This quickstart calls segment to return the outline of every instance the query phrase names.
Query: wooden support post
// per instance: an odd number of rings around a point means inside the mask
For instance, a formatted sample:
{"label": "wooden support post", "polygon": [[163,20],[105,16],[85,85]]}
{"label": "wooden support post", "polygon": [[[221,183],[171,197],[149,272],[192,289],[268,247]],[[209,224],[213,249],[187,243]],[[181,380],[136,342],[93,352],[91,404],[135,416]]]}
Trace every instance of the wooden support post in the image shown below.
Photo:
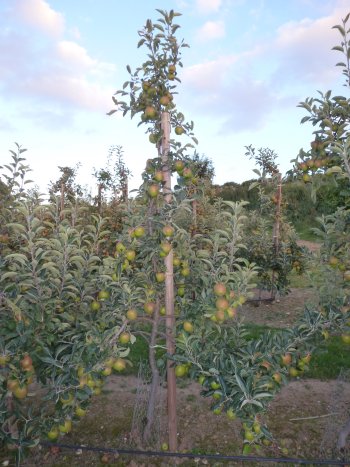
{"label": "wooden support post", "polygon": [[[172,356],[175,352],[175,324],[174,301],[173,255],[172,249],[169,254],[164,259],[166,271],[165,290],[166,326],[166,345],[168,354]],[[169,449],[173,452],[177,451],[177,424],[176,401],[176,380],[175,369],[170,359],[167,363],[167,397],[168,419],[169,445]],[[161,116],[162,142],[160,150],[161,154],[162,168],[164,180],[163,191],[165,203],[171,203],[172,199],[171,182],[171,171],[168,157],[170,146],[170,120],[168,112],[163,112]]]}

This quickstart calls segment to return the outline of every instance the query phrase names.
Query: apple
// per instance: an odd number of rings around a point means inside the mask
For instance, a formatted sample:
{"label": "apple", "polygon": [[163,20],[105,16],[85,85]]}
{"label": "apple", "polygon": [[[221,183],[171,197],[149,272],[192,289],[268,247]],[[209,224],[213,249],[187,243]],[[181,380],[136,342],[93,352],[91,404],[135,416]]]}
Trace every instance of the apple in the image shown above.
{"label": "apple", "polygon": [[217,322],[222,323],[225,319],[225,311],[223,310],[217,310],[215,314],[215,315]]}
{"label": "apple", "polygon": [[113,369],[116,371],[120,372],[126,369],[126,364],[125,360],[121,358],[117,358],[114,364],[113,365]]}
{"label": "apple", "polygon": [[144,236],[145,234],[145,228],[143,226],[139,226],[134,229],[134,233],[136,238],[140,238]]}
{"label": "apple", "polygon": [[157,110],[152,106],[147,106],[145,109],[144,114],[147,120],[148,119],[155,119],[157,115]]}
{"label": "apple", "polygon": [[63,424],[60,424],[59,427],[59,431],[63,433],[69,433],[72,429],[72,421],[70,419],[66,419]]}
{"label": "apple", "polygon": [[19,386],[19,381],[16,379],[11,378],[7,380],[7,389],[12,392]]}
{"label": "apple", "polygon": [[59,431],[57,427],[52,427],[48,433],[47,432],[47,436],[50,441],[56,441],[59,435]]}
{"label": "apple", "polygon": [[98,301],[94,300],[93,300],[90,305],[90,307],[92,311],[96,311],[100,310],[101,306],[101,305]]}
{"label": "apple", "polygon": [[156,280],[159,284],[160,283],[164,282],[166,277],[164,272],[157,272],[156,275]]}
{"label": "apple", "polygon": [[176,377],[182,377],[186,375],[188,371],[188,370],[187,366],[183,364],[180,364],[175,367],[175,373]]}
{"label": "apple", "polygon": [[224,296],[226,293],[226,288],[225,284],[219,282],[214,285],[214,294],[219,297]]}
{"label": "apple", "polygon": [[295,377],[298,376],[299,373],[297,369],[293,367],[292,366],[289,370],[289,374],[291,377]]}
{"label": "apple", "polygon": [[164,176],[162,171],[160,170],[159,170],[155,172],[153,178],[158,182],[162,182],[164,180]]}
{"label": "apple", "polygon": [[193,332],[194,328],[192,323],[188,321],[185,321],[183,324],[183,328],[186,332],[191,333]]}
{"label": "apple", "polygon": [[153,144],[156,144],[158,141],[158,135],[154,133],[150,133],[149,136],[149,142]]}
{"label": "apple", "polygon": [[175,129],[175,134],[178,135],[182,135],[184,133],[184,129],[180,126],[176,126]]}
{"label": "apple", "polygon": [[119,253],[123,253],[121,252],[125,251],[126,248],[122,242],[118,242],[116,245],[116,251]]}
{"label": "apple", "polygon": [[174,256],[173,259],[173,266],[178,267],[180,266],[181,262],[181,261],[178,257]]}
{"label": "apple", "polygon": [[112,372],[112,368],[110,367],[105,367],[101,372],[102,375],[105,376],[110,376]]}
{"label": "apple", "polygon": [[191,179],[193,176],[192,170],[189,168],[184,168],[183,171],[183,177],[186,179]]}
{"label": "apple", "polygon": [[172,65],[169,65],[168,70],[169,73],[175,73],[176,71],[176,66],[174,64],[170,64]]}
{"label": "apple", "polygon": [[127,250],[125,255],[127,260],[130,262],[134,261],[136,256],[136,252],[133,250]]}
{"label": "apple", "polygon": [[8,355],[4,354],[0,354],[0,366],[4,366],[8,363],[9,359],[10,359]]}
{"label": "apple", "polygon": [[164,106],[166,106],[170,104],[171,100],[168,94],[161,96],[160,100],[159,101],[160,104]]}
{"label": "apple", "polygon": [[222,310],[224,311],[228,309],[229,305],[228,299],[224,298],[221,297],[216,300],[216,307],[218,310]]}
{"label": "apple", "polygon": [[18,399],[23,399],[27,396],[28,392],[28,389],[26,385],[19,385],[12,391],[14,396]]}
{"label": "apple", "polygon": [[132,321],[136,320],[138,315],[136,310],[134,309],[129,309],[126,314],[127,319],[131,321]]}
{"label": "apple", "polygon": [[226,413],[227,417],[231,420],[234,420],[236,417],[236,415],[233,409],[231,407]]}
{"label": "apple", "polygon": [[350,345],[350,334],[343,333],[341,336],[342,342],[348,345]]}
{"label": "apple", "polygon": [[160,307],[160,315],[165,316],[166,314],[166,310],[165,306],[161,306],[163,307]]}
{"label": "apple", "polygon": [[292,358],[291,354],[288,353],[286,354],[281,357],[282,363],[282,364],[286,366],[290,364],[291,364],[292,360]]}
{"label": "apple", "polygon": [[181,160],[177,160],[176,162],[175,160],[174,166],[176,171],[181,175],[184,169],[185,165],[183,161]]}
{"label": "apple", "polygon": [[214,390],[216,390],[220,388],[221,387],[219,383],[215,381],[212,381],[210,385],[210,387]]}
{"label": "apple", "polygon": [[186,267],[181,270],[181,275],[184,277],[188,277],[190,274],[190,268]]}
{"label": "apple", "polygon": [[233,307],[229,307],[226,311],[227,314],[229,318],[233,319],[234,318],[237,316],[237,309]]}
{"label": "apple", "polygon": [[152,315],[154,313],[155,309],[156,306],[154,302],[146,302],[144,305],[144,310],[148,315]]}
{"label": "apple", "polygon": [[166,255],[168,255],[172,248],[172,245],[168,242],[162,242],[160,245],[161,251]]}
{"label": "apple", "polygon": [[154,184],[151,184],[148,188],[148,193],[151,198],[156,198],[158,196],[159,192],[160,189],[158,185]]}
{"label": "apple", "polygon": [[21,361],[20,360],[20,364],[23,370],[29,367],[32,367],[32,362],[33,364],[31,357],[27,354],[25,354],[25,355]]}
{"label": "apple", "polygon": [[72,403],[74,399],[74,397],[72,393],[68,393],[66,394],[62,394],[61,398],[60,396],[60,401],[62,404],[63,405],[68,405]]}
{"label": "apple", "polygon": [[165,442],[163,443],[162,443],[161,447],[162,451],[168,451],[169,447],[167,443]]}
{"label": "apple", "polygon": [[280,384],[282,380],[282,377],[280,373],[277,372],[273,374],[272,377],[276,383]]}
{"label": "apple", "polygon": [[162,229],[163,234],[167,237],[173,237],[174,233],[174,228],[170,225],[165,225]]}
{"label": "apple", "polygon": [[101,290],[98,294],[98,299],[102,301],[103,301],[109,298],[110,297],[110,293],[109,292],[105,290]]}
{"label": "apple", "polygon": [[81,408],[83,407],[77,406],[75,410],[75,414],[79,417],[80,417],[80,418],[85,416],[87,412],[86,409]]}
{"label": "apple", "polygon": [[122,332],[119,337],[119,342],[124,345],[128,344],[130,341],[130,334],[127,332]]}
{"label": "apple", "polygon": [[183,297],[185,294],[185,287],[181,286],[180,287],[179,286],[177,290],[177,294],[179,297]]}

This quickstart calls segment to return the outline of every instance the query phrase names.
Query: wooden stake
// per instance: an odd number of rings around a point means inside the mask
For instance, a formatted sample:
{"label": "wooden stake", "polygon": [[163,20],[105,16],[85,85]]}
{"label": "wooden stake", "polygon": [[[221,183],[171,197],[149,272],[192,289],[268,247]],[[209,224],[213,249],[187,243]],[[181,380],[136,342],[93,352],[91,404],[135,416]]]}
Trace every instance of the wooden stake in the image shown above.
{"label": "wooden stake", "polygon": [[[175,352],[175,335],[174,290],[173,265],[173,251],[171,250],[164,260],[166,270],[165,291],[166,327],[166,345],[168,354],[172,356]],[[175,369],[171,360],[167,360],[167,392],[168,414],[169,449],[173,452],[177,451],[177,425],[176,402],[176,380]],[[168,156],[170,147],[170,120],[168,112],[163,112],[161,116],[161,126],[163,134],[161,148],[161,154],[162,168],[164,180],[163,190],[165,203],[171,203],[172,199],[171,182],[171,173]]]}

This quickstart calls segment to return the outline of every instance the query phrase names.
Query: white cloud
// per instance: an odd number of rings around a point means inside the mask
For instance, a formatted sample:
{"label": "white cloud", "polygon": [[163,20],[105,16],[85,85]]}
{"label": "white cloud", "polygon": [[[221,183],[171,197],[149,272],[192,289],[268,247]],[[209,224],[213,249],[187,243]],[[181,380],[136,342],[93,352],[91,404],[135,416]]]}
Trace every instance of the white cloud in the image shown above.
{"label": "white cloud", "polygon": [[64,29],[64,18],[62,14],[52,9],[48,3],[44,0],[14,0],[13,7],[13,11],[18,18],[27,24],[51,36],[62,36]]}
{"label": "white cloud", "polygon": [[225,33],[225,25],[223,21],[207,21],[197,32],[197,39],[201,41],[205,41],[219,38],[224,37]]}
{"label": "white cloud", "polygon": [[[15,28],[5,28],[5,18],[0,18],[0,68],[2,72],[0,76],[0,85],[8,99],[15,99],[24,97],[30,99],[31,105],[39,105],[40,109],[44,108],[51,109],[58,108],[58,113],[47,119],[48,123],[64,122],[63,113],[67,115],[67,126],[72,119],[67,114],[74,109],[86,109],[105,113],[109,110],[111,103],[111,96],[114,91],[107,83],[111,75],[115,70],[115,65],[111,63],[106,63],[90,56],[86,48],[72,40],[65,40],[62,36],[64,32],[64,22],[62,14],[54,10],[43,0],[15,0],[10,15],[17,23]],[[35,33],[31,30],[35,27]]]}
{"label": "white cloud", "polygon": [[196,0],[196,7],[198,11],[202,14],[206,14],[216,12],[218,11],[222,3],[222,0]]}
{"label": "white cloud", "polygon": [[96,65],[97,61],[91,58],[88,54],[85,48],[84,48],[75,42],[71,41],[62,40],[57,43],[57,58],[62,60],[66,65],[72,65],[76,68],[83,69],[88,69]]}

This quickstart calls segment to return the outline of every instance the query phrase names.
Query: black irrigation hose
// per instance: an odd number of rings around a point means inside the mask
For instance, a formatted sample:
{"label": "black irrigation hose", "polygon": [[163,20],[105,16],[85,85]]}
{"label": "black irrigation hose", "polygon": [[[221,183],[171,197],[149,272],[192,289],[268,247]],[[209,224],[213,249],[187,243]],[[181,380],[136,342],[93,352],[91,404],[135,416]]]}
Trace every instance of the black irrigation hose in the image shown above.
{"label": "black irrigation hose", "polygon": [[125,454],[137,456],[144,456],[149,457],[153,456],[160,457],[186,458],[195,459],[232,460],[230,461],[250,462],[254,462],[258,463],[263,462],[285,463],[305,465],[312,465],[316,466],[321,465],[325,465],[346,466],[350,464],[350,459],[344,461],[334,460],[326,460],[310,459],[312,460],[289,458],[277,458],[254,456],[232,456],[216,454],[203,454],[181,453],[157,451],[144,451],[128,449],[105,448],[84,446],[82,445],[70,445],[46,442],[41,442],[40,445],[48,447],[56,447],[75,450],[79,449],[88,451],[106,453],[118,454],[120,455]]}

